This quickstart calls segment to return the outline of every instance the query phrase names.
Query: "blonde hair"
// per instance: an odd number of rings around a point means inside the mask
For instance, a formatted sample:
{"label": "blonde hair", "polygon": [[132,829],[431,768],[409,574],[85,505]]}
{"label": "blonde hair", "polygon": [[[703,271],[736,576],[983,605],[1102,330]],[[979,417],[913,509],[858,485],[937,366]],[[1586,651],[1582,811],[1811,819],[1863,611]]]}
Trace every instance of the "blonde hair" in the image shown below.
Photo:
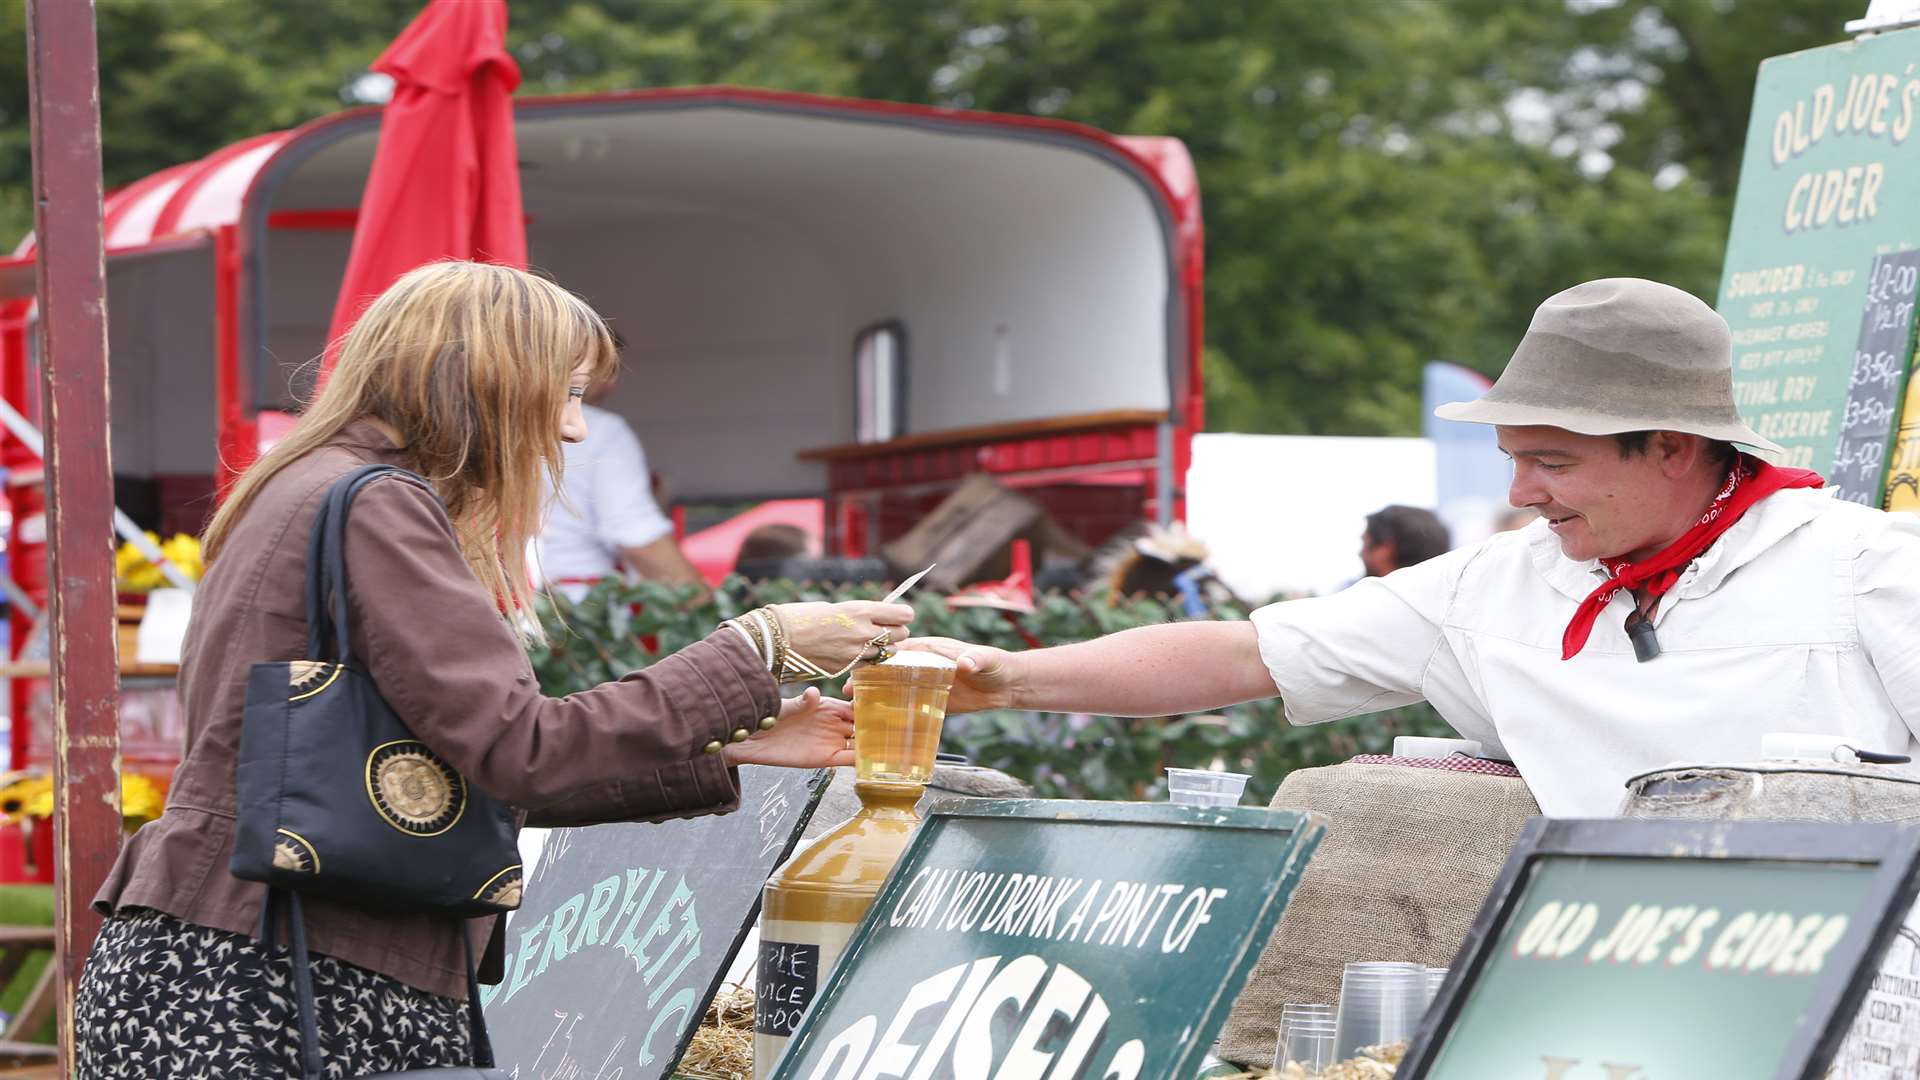
{"label": "blonde hair", "polygon": [[[541,527],[548,477],[557,490],[563,462],[559,429],[573,370],[584,363],[594,381],[611,375],[617,363],[615,345],[603,320],[585,301],[550,281],[509,266],[447,260],[422,266],[402,276],[369,306],[340,343],[336,365],[294,429],[241,476],[207,528],[204,547],[211,563],[260,489],[290,463],[321,446],[358,419],[378,418],[399,434],[404,463],[430,481],[446,507],[466,562],[509,617],[530,611],[533,590],[526,565],[526,546]],[[523,636],[541,637],[536,619],[510,618]]]}

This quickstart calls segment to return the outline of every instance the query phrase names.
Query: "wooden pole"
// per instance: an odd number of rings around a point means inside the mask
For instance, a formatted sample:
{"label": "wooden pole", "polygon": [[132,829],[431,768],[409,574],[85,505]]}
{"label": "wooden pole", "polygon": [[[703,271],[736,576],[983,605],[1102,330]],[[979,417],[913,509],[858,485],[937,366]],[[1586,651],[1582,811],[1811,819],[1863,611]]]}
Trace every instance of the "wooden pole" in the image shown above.
{"label": "wooden pole", "polygon": [[62,1072],[70,1075],[73,1058],[73,990],[100,923],[88,904],[116,858],[121,839],[111,467],[109,460],[107,367],[99,103],[94,11],[91,0],[27,0],[27,42],[46,443],[54,735],[55,924],[60,977],[58,1008]]}

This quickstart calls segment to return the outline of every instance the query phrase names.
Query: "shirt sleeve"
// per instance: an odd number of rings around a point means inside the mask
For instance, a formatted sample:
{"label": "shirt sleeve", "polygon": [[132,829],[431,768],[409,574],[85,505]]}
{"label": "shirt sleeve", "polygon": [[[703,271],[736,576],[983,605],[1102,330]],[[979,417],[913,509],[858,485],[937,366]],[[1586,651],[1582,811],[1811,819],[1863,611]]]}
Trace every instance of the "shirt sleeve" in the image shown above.
{"label": "shirt sleeve", "polygon": [[1450,553],[1381,578],[1368,578],[1329,596],[1275,603],[1252,612],[1260,654],[1281,696],[1289,723],[1315,724],[1413,704],[1424,699],[1423,676],[1442,641],[1443,617],[1472,549]]}
{"label": "shirt sleeve", "polygon": [[623,418],[610,414],[593,421],[607,426],[604,442],[596,446],[593,460],[582,464],[587,470],[595,530],[603,542],[615,548],[641,548],[672,533],[673,525],[651,496],[651,476],[640,440]]}
{"label": "shirt sleeve", "polygon": [[542,694],[521,643],[463,559],[449,519],[431,494],[402,479],[377,479],[359,493],[351,508],[346,543],[352,646],[382,695],[410,730],[484,791],[529,811],[536,824],[653,819],[734,810],[739,800],[738,779],[718,751],[729,739],[744,738],[779,707],[778,688],[750,647],[733,633],[718,633],[621,680],[560,698]]}
{"label": "shirt sleeve", "polygon": [[1883,514],[1884,522],[1868,536],[1854,563],[1854,593],[1857,628],[1863,646],[1896,710],[1916,737],[1920,737],[1920,516],[1898,512]]}

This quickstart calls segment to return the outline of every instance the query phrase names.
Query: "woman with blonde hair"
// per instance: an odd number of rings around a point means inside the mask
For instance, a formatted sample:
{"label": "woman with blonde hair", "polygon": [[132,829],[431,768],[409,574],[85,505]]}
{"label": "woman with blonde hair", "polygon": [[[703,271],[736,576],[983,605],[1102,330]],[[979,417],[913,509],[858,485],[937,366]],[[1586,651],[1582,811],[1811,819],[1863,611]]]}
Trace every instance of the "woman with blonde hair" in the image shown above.
{"label": "woman with blonde hair", "polygon": [[[89,1077],[299,1076],[299,1031],[285,950],[264,950],[255,939],[265,888],[228,873],[236,825],[235,773],[249,665],[302,658],[306,644],[306,544],[322,498],[338,478],[368,463],[394,464],[427,479],[431,491],[391,474],[371,481],[355,500],[345,537],[352,650],[410,731],[480,789],[547,825],[660,820],[736,809],[739,763],[818,767],[851,762],[849,710],[814,693],[782,703],[777,685],[798,670],[838,669],[885,652],[893,630],[911,620],[911,607],[870,603],[780,605],[757,612],[627,678],[555,700],[541,694],[523,649],[539,635],[524,556],[539,527],[547,476],[561,471],[561,443],[583,437],[580,393],[616,362],[606,325],[584,301],[542,278],[503,266],[444,261],[409,272],[375,301],[341,342],[336,368],[296,428],[238,480],[206,532],[207,567],[184,646],[179,688],[189,730],[165,814],[132,837],[93,903],[108,917],[77,989],[76,1076]],[[309,899],[304,905],[323,1059],[330,1077],[465,1064],[471,1051],[465,1011],[467,956],[462,921]],[[484,944],[492,919],[467,931]]]}

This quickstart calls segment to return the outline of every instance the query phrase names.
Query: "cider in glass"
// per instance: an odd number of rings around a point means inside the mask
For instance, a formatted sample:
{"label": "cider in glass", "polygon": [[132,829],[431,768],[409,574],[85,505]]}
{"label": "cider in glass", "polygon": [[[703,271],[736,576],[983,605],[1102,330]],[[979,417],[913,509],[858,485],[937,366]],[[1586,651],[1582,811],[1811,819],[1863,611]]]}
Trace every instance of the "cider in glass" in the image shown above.
{"label": "cider in glass", "polygon": [[856,667],[846,687],[852,696],[855,726],[855,767],[858,781],[924,784],[931,780],[948,698],[956,669],[954,662],[931,652],[902,652],[884,662]]}

